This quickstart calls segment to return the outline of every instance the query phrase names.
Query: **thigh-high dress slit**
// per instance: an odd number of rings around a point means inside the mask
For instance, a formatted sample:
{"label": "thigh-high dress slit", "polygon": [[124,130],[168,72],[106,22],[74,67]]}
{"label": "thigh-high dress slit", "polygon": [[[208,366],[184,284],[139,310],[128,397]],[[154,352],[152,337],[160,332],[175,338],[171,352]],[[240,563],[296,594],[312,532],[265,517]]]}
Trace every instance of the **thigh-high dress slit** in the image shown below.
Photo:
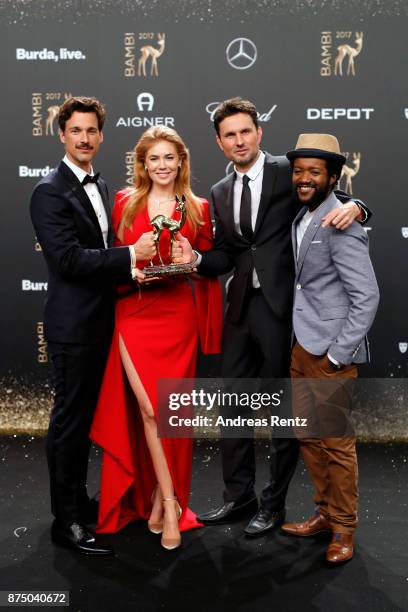
{"label": "thigh-high dress slit", "polygon": [[[159,378],[194,378],[198,343],[199,338],[204,353],[219,353],[222,319],[221,295],[218,281],[211,279],[201,279],[194,283],[194,295],[190,282],[184,277],[177,277],[139,289],[135,284],[120,287],[116,308],[115,328],[98,404],[90,436],[103,450],[99,520],[97,528],[98,532],[116,532],[133,520],[149,518],[152,506],[151,497],[157,482],[145,437],[142,416],[134,394],[127,379],[120,355],[119,342],[120,337],[145,390],[155,413],[157,412],[157,383]],[[194,514],[188,507],[192,465],[192,440],[184,438],[160,438],[176,494],[183,512],[179,524],[181,531],[199,526]],[[182,232],[197,248],[204,250],[212,246],[212,230],[207,201],[203,201],[203,224],[195,235],[186,223]],[[136,217],[131,228],[126,230],[122,242],[116,239],[116,245],[133,244],[143,232],[152,231],[146,209]],[[126,192],[119,192],[116,199],[113,216],[114,227],[117,232],[124,204],[128,197]],[[163,238],[163,253],[169,249]]]}

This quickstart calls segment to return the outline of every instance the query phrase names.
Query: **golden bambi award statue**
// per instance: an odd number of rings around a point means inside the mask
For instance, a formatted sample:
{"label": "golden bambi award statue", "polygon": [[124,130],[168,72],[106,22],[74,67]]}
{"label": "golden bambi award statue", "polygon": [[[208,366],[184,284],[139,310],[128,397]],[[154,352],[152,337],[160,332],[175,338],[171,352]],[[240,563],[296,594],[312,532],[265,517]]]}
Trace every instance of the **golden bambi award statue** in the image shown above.
{"label": "golden bambi award statue", "polygon": [[172,246],[175,240],[175,236],[181,229],[184,225],[187,217],[186,206],[186,199],[184,195],[180,198],[176,195],[176,205],[175,210],[181,213],[181,217],[179,221],[160,214],[154,217],[150,222],[153,227],[155,247],[160,261],[160,265],[153,265],[152,260],[149,266],[144,267],[142,271],[148,278],[164,276],[172,276],[192,273],[194,269],[194,265],[190,264],[164,264],[161,254],[159,240],[164,229],[170,232],[170,247],[169,252],[170,260],[172,257]]}

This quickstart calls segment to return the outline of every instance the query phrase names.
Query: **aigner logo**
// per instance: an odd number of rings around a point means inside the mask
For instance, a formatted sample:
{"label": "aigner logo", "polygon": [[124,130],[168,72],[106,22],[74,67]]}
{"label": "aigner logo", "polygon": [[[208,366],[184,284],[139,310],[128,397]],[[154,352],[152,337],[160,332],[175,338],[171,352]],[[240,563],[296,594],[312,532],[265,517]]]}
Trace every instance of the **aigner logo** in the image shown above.
{"label": "aigner logo", "polygon": [[346,157],[346,164],[343,166],[339,184],[342,184],[344,178],[344,184],[343,188],[347,193],[353,194],[352,181],[358,173],[360,169],[361,153],[357,152],[352,154],[351,166],[347,165],[347,163],[349,160],[350,153],[346,152],[342,154]]}
{"label": "aigner logo", "polygon": [[408,227],[401,227],[401,230],[403,238],[407,239],[408,237]]}
{"label": "aigner logo", "polygon": [[[135,77],[136,75],[140,77],[154,76],[158,77],[158,60],[164,52],[165,48],[165,33],[157,33],[157,40],[155,44],[155,33],[142,32],[137,34],[133,33],[124,33],[124,77]],[[138,48],[138,56],[136,58],[136,40],[141,41],[152,41],[152,44],[144,44]],[[147,69],[150,65],[150,71]],[[136,70],[136,61],[137,63],[137,71]]]}
{"label": "aigner logo", "polygon": [[[119,117],[116,123],[116,127],[150,127],[163,126],[174,127],[175,120],[174,117],[166,116],[145,116],[138,115],[126,117],[124,116]],[[154,97],[151,93],[143,92],[138,95],[136,99],[137,107],[140,113],[148,112],[149,113],[153,111],[154,104],[155,102]]]}
{"label": "aigner logo", "polygon": [[[323,31],[321,34],[321,50],[320,73],[321,76],[355,76],[356,72],[355,65],[355,59],[361,53],[363,46],[363,32],[354,32],[354,42],[353,40],[353,31],[337,31],[334,33],[330,31]],[[335,49],[335,57],[333,47],[334,43],[347,40],[351,42],[338,44]]]}
{"label": "aigner logo", "polygon": [[32,100],[32,135],[35,136],[54,136],[54,125],[59,112],[59,109],[62,103],[72,95],[52,92],[50,93],[33,93],[31,98]]}
{"label": "aigner logo", "polygon": [[238,70],[244,70],[253,66],[257,58],[257,49],[255,45],[250,39],[240,37],[233,40],[228,44],[226,51],[227,60],[230,66]]}
{"label": "aigner logo", "polygon": [[408,349],[408,343],[406,342],[399,342],[399,349],[402,354],[406,353]]}
{"label": "aigner logo", "polygon": [[142,112],[145,110],[150,111],[154,110],[153,109],[154,102],[154,98],[152,94],[145,92],[138,95],[136,101],[137,99],[137,106],[139,111]]}

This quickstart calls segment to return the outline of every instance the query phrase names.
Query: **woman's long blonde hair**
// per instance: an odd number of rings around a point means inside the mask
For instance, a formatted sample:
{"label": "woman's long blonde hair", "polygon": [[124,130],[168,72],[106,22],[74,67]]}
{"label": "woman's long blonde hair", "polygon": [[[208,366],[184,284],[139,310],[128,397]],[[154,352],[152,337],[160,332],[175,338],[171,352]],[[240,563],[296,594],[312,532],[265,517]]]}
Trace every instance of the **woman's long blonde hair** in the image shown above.
{"label": "woman's long blonde hair", "polygon": [[187,147],[177,132],[173,129],[166,127],[152,127],[145,131],[140,138],[135,147],[134,184],[129,199],[125,205],[120,226],[119,234],[123,233],[125,227],[130,228],[136,215],[147,206],[147,197],[153,184],[145,167],[146,154],[149,148],[158,141],[163,140],[174,144],[181,163],[175,182],[175,193],[180,196],[184,194],[186,198],[186,204],[187,218],[196,232],[202,223],[202,204],[199,198],[192,192],[190,184],[190,156]]}

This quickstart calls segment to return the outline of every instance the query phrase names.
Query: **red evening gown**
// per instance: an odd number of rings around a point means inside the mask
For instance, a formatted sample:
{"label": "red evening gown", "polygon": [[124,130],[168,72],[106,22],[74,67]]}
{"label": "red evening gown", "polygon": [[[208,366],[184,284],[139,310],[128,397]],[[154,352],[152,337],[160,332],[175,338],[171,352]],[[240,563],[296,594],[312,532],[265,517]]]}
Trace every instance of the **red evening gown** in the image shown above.
{"label": "red evening gown", "polygon": [[[216,279],[200,279],[194,282],[194,295],[187,277],[175,277],[139,290],[135,284],[120,288],[116,308],[115,330],[97,408],[91,430],[91,437],[103,450],[100,507],[97,532],[116,532],[133,520],[149,518],[152,506],[151,495],[157,482],[145,438],[142,419],[136,399],[131,390],[121,362],[118,343],[119,333],[155,411],[157,411],[157,382],[159,378],[193,378],[195,374],[198,336],[204,353],[216,353],[220,351],[222,319],[222,306],[220,285]],[[181,532],[199,526],[194,513],[188,508],[192,465],[192,439],[161,438],[176,494],[183,512],[179,524]],[[213,231],[207,202],[202,200],[203,224],[195,234],[187,221],[181,232],[196,249],[205,250],[211,248]],[[146,207],[135,219],[131,228],[125,229],[123,241],[115,238],[115,246],[135,243],[142,234],[152,230]],[[129,197],[126,189],[116,195],[113,213],[113,225],[116,237],[124,205]],[[163,231],[160,246],[162,257],[168,260],[169,234]],[[141,261],[140,268],[147,263]]]}

